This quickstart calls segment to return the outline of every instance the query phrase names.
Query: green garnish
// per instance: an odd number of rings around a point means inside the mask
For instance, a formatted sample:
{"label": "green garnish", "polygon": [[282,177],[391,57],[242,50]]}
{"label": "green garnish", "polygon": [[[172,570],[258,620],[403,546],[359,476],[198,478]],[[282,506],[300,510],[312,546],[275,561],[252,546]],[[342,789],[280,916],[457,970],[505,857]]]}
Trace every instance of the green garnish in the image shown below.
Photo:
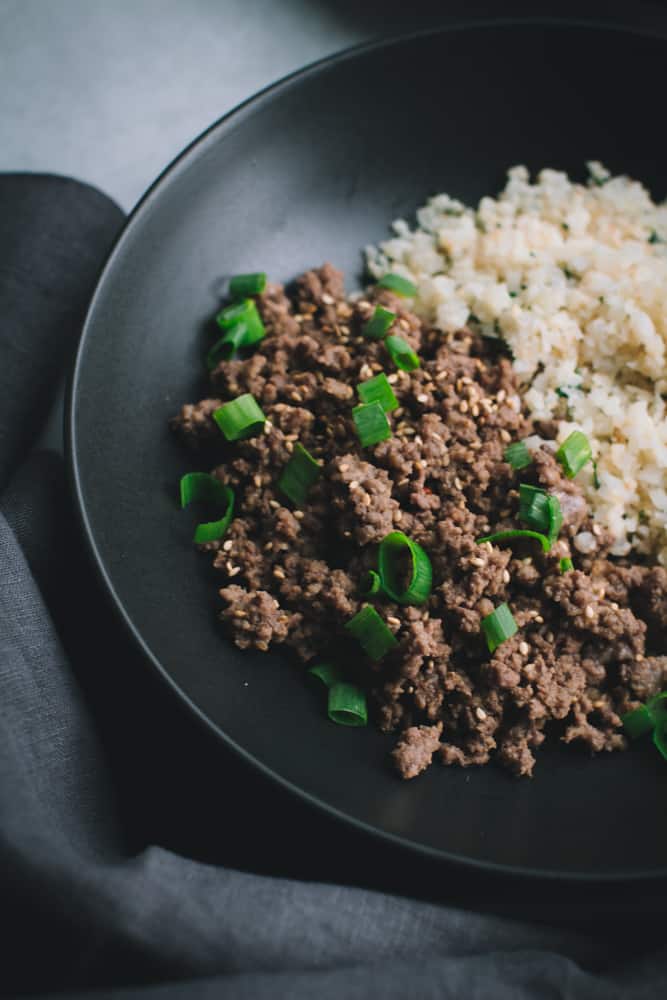
{"label": "green garnish", "polygon": [[365,692],[357,685],[346,682],[339,682],[330,686],[328,697],[328,718],[336,724],[355,727],[367,725],[367,708]]}
{"label": "green garnish", "polygon": [[266,421],[266,417],[252,394],[246,393],[224,404],[213,413],[214,418],[223,434],[228,441],[236,441],[254,436],[261,431]]}
{"label": "green garnish", "polygon": [[649,244],[654,244],[663,243],[664,241],[657,232],[656,230],[652,230],[651,234],[648,239]]}
{"label": "green garnish", "polygon": [[526,467],[532,463],[532,458],[524,442],[520,441],[509,445],[505,450],[504,455],[504,459],[514,470],[518,471]]}
{"label": "green garnish", "polygon": [[518,538],[531,538],[539,541],[544,552],[549,552],[552,543],[549,538],[542,533],[533,530],[513,529],[494,533],[475,540],[478,545],[487,542],[495,543]]}
{"label": "green garnish", "polygon": [[379,402],[385,412],[390,412],[398,407],[398,401],[385,374],[382,372],[377,375],[357,385],[357,392],[362,403]]}
{"label": "green garnish", "polygon": [[206,356],[205,363],[208,370],[214,369],[220,361],[228,361],[235,355],[238,350],[245,346],[245,339],[247,335],[247,326],[245,322],[239,321],[225,332],[222,337],[218,339],[208,352]]}
{"label": "green garnish", "polygon": [[559,386],[555,390],[556,395],[561,398],[568,399],[569,399],[569,395],[568,394],[563,388]]}
{"label": "green garnish", "polygon": [[224,512],[223,516],[217,520],[198,524],[195,531],[194,538],[195,543],[200,544],[217,540],[223,537],[232,520],[234,507],[234,493],[231,487],[223,484],[216,478],[208,473],[198,472],[192,472],[183,476],[180,481],[180,496],[181,508],[185,508],[192,502],[201,502],[211,505],[219,506]]}
{"label": "green garnish", "polygon": [[417,289],[415,285],[407,279],[397,274],[389,273],[383,276],[377,283],[378,287],[385,288],[402,297],[414,298],[417,294]]}
{"label": "green garnish", "polygon": [[653,741],[655,746],[662,756],[667,760],[667,717],[661,718],[655,727],[653,735]]}
{"label": "green garnish", "polygon": [[561,573],[572,571],[574,568],[571,558],[567,557],[560,559],[559,566]]}
{"label": "green garnish", "polygon": [[519,489],[520,505],[518,518],[529,526],[530,528],[547,536],[551,544],[555,541],[562,525],[562,513],[558,499],[554,496],[547,493],[543,489],[525,484],[520,484]]}
{"label": "green garnish", "polygon": [[372,446],[391,437],[392,431],[381,402],[375,401],[361,404],[353,408],[352,415],[362,447]]}
{"label": "green garnish", "polygon": [[256,302],[252,299],[248,298],[227,307],[217,314],[216,321],[219,327],[225,331],[231,329],[240,322],[245,323],[247,328],[244,346],[250,346],[263,338],[266,332],[263,322],[257,308]]}
{"label": "green garnish", "polygon": [[396,638],[373,606],[367,604],[345,625],[345,629],[355,637],[371,660],[378,661],[399,644]]}
{"label": "green garnish", "polygon": [[367,574],[365,581],[361,588],[362,596],[367,597],[373,596],[379,592],[381,588],[381,582],[378,573],[371,569]]}
{"label": "green garnish", "polygon": [[362,335],[370,339],[383,339],[396,318],[396,314],[389,310],[381,306],[377,306],[369,320],[364,325],[362,329]]}
{"label": "green garnish", "polygon": [[621,718],[624,728],[631,739],[636,739],[653,729],[653,743],[662,756],[667,760],[667,691],[663,691],[651,698],[648,702],[625,714]]}
{"label": "green garnish", "polygon": [[266,287],[267,279],[266,273],[262,272],[253,273],[237,275],[231,278],[229,288],[230,296],[235,299],[241,299],[246,297],[263,293]]}
{"label": "green garnish", "polygon": [[309,668],[308,673],[322,681],[328,687],[338,683],[342,680],[342,676],[339,670],[336,666],[326,663],[322,663]]}
{"label": "green garnish", "polygon": [[556,452],[556,459],[562,464],[566,477],[573,478],[592,458],[591,447],[587,437],[580,431],[574,430],[567,438]]}
{"label": "green garnish", "polygon": [[420,365],[420,361],[418,356],[413,350],[404,338],[396,335],[390,335],[385,340],[385,344],[393,362],[400,369],[409,372],[417,369]]}
{"label": "green garnish", "polygon": [[485,635],[489,652],[493,653],[498,646],[515,634],[519,629],[507,603],[502,603],[490,614],[481,620],[482,629]]}
{"label": "green garnish", "polygon": [[[432,567],[428,556],[421,546],[399,530],[385,536],[380,544],[378,556],[378,567],[380,580],[383,590],[391,599],[400,604],[423,604],[430,596],[432,581]],[[406,586],[401,579],[401,559],[407,555],[410,561],[410,575]]]}
{"label": "green garnish", "polygon": [[310,489],[320,476],[322,471],[322,466],[298,441],[294,446],[293,452],[279,479],[278,488],[298,507],[303,506]]}
{"label": "green garnish", "polygon": [[623,715],[621,719],[624,728],[631,739],[636,739],[651,730],[654,726],[654,721],[646,705],[640,705],[639,707]]}

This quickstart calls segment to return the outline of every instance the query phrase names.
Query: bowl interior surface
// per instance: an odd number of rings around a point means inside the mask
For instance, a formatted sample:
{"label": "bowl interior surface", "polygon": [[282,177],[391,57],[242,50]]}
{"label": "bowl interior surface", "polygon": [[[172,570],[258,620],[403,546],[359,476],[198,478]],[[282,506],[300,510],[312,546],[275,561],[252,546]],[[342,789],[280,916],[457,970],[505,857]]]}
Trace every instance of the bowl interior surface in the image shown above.
{"label": "bowl interior surface", "polygon": [[176,507],[177,481],[196,462],[173,440],[166,423],[182,404],[205,395],[201,360],[207,323],[216,309],[222,276],[261,269],[282,282],[327,259],[344,270],[350,289],[362,282],[362,247],[385,237],[394,218],[410,218],[429,195],[442,190],[470,203],[501,188],[508,166],[555,167],[583,179],[586,159],[595,159],[645,182],[656,199],[665,197],[664,142],[653,108],[666,83],[664,40],[591,27],[520,24],[448,30],[339,57],[275,86],[215,126],[162,176],[131,219],[103,274],[86,323],[71,389],[69,432],[74,483],[86,533],[113,597],[150,659],[179,692],[223,737],[283,782],[345,817],[435,856],[517,871],[596,878],[666,873],[667,811],[663,807],[665,764],[649,745],[595,759],[554,746],[539,753],[534,780],[516,780],[495,767],[467,771],[435,765],[418,780],[401,784],[386,763],[392,741],[374,730],[333,727],[323,714],[321,697],[301,680],[302,670],[282,655],[240,652],[223,637],[216,623],[216,579],[191,544],[193,517]]}

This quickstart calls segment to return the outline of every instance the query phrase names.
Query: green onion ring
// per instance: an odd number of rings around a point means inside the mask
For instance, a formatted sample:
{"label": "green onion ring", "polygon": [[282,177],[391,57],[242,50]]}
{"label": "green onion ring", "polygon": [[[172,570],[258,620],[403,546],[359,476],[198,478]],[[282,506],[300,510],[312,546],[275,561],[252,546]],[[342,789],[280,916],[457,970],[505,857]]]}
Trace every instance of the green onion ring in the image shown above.
{"label": "green onion ring", "polygon": [[[395,602],[404,605],[412,604],[416,605],[423,604],[430,597],[432,582],[432,566],[428,556],[421,546],[402,532],[394,531],[385,536],[380,544],[378,556],[378,566],[380,581],[384,592]],[[399,590],[398,568],[400,555],[407,551],[411,560],[411,572],[409,584],[404,590]]]}
{"label": "green onion ring", "polygon": [[204,522],[197,525],[194,536],[194,543],[201,544],[222,538],[226,532],[233,517],[234,505],[234,492],[230,486],[222,484],[217,478],[207,473],[199,472],[193,472],[184,475],[180,481],[180,494],[181,508],[185,508],[192,502],[202,502],[212,504],[218,504],[224,511],[223,516],[218,520],[210,522]]}

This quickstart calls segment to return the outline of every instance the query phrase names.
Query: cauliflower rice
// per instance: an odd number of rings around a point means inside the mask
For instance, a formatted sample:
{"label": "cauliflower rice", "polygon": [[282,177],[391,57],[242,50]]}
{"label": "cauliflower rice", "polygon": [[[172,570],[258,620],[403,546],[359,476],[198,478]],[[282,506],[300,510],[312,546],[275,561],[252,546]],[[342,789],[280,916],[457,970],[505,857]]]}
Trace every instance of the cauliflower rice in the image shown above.
{"label": "cauliflower rice", "polygon": [[435,196],[417,212],[418,227],[413,230],[403,219],[394,222],[395,237],[367,251],[370,270],[376,278],[391,270],[412,280],[418,288],[415,311],[443,332],[452,332],[467,324],[506,341],[512,353],[525,400],[535,419],[565,418],[560,429],[560,441],[577,427],[588,436],[597,466],[598,489],[591,464],[579,474],[595,516],[615,537],[614,553],[621,556],[632,550],[654,554],[667,565],[667,203],[656,205],[643,185],[624,176],[612,177],[599,162],[591,162],[588,185],[571,182],[566,173],[544,168],[533,185],[524,165],[509,169],[507,185],[498,198],[483,197],[475,210],[443,193]]}

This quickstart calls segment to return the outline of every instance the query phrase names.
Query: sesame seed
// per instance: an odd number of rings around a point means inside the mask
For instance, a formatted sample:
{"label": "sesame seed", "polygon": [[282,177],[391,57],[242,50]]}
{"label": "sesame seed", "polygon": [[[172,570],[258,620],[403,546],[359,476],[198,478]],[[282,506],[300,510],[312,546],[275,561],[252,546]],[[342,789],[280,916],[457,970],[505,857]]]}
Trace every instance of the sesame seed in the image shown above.
{"label": "sesame seed", "polygon": [[232,549],[233,543],[231,539],[229,539],[224,542],[222,547],[224,551],[228,552]]}
{"label": "sesame seed", "polygon": [[332,296],[327,293],[323,293],[321,297],[323,303],[327,305],[333,305],[335,300]]}
{"label": "sesame seed", "polygon": [[505,569],[502,574],[502,579],[505,584],[509,583],[511,578],[510,575],[509,570]]}
{"label": "sesame seed", "polygon": [[363,505],[368,506],[370,506],[372,502],[370,495],[366,493],[365,492],[362,496],[362,501]]}
{"label": "sesame seed", "polygon": [[392,373],[387,376],[387,380],[390,384],[394,384],[398,381],[398,377],[396,373]]}
{"label": "sesame seed", "polygon": [[592,704],[594,708],[599,709],[603,707],[604,707],[605,703],[604,699],[600,698],[593,702]]}
{"label": "sesame seed", "polygon": [[395,512],[394,519],[397,523],[401,521],[403,516],[403,511],[399,510]]}
{"label": "sesame seed", "polygon": [[304,516],[304,512],[300,510],[296,510],[292,513],[294,513],[294,517],[298,520],[302,520]]}
{"label": "sesame seed", "polygon": [[266,419],[263,429],[265,434],[270,434],[273,428],[271,421],[267,420]]}
{"label": "sesame seed", "polygon": [[294,449],[294,445],[293,442],[289,441],[285,444],[286,449],[288,453],[292,453]]}
{"label": "sesame seed", "polygon": [[436,374],[435,378],[439,381],[443,380],[447,378],[449,374],[444,368],[443,370],[442,370]]}
{"label": "sesame seed", "polygon": [[592,532],[595,536],[599,537],[602,533],[602,529],[601,526],[596,523],[592,525]]}
{"label": "sesame seed", "polygon": [[482,567],[486,564],[485,563],[484,559],[477,557],[473,557],[470,561],[472,565],[476,566],[477,567]]}
{"label": "sesame seed", "polygon": [[537,616],[536,614],[534,619],[537,624],[543,624],[544,620],[542,616],[538,614]]}
{"label": "sesame seed", "polygon": [[475,714],[480,721],[484,721],[487,717],[487,713],[479,706],[475,710]]}
{"label": "sesame seed", "polygon": [[230,578],[236,576],[241,571],[240,567],[236,566],[229,570],[228,574]]}
{"label": "sesame seed", "polygon": [[344,463],[339,466],[339,468],[340,472],[344,473],[348,471],[349,467],[349,465],[345,463]]}
{"label": "sesame seed", "polygon": [[370,366],[365,362],[360,369],[360,376],[364,378],[370,378],[372,374],[372,370]]}
{"label": "sesame seed", "polygon": [[588,620],[595,618],[595,609],[590,605],[585,606],[585,616]]}
{"label": "sesame seed", "polygon": [[273,543],[274,542],[270,541],[264,545],[264,550],[267,551],[271,551],[273,547]]}
{"label": "sesame seed", "polygon": [[420,403],[424,404],[428,403],[428,395],[425,393],[421,393],[416,396],[417,401]]}
{"label": "sesame seed", "polygon": [[358,488],[359,486],[359,482],[355,480],[353,480],[349,483],[348,487],[350,490],[354,490]]}
{"label": "sesame seed", "polygon": [[497,393],[496,398],[499,403],[502,403],[506,398],[506,390],[502,389]]}
{"label": "sesame seed", "polygon": [[401,624],[400,619],[397,618],[392,616],[388,616],[386,620],[388,624],[393,626],[396,627],[400,627]]}
{"label": "sesame seed", "polygon": [[475,404],[473,404],[471,408],[471,413],[474,418],[478,417],[480,413],[479,407]]}
{"label": "sesame seed", "polygon": [[269,505],[274,509],[278,509],[280,506],[279,502],[273,499],[269,500]]}
{"label": "sesame seed", "polygon": [[352,533],[351,532],[350,530],[344,530],[342,533],[344,537],[349,538],[350,538]]}
{"label": "sesame seed", "polygon": [[284,580],[285,576],[284,570],[278,566],[273,567],[273,574],[277,579]]}
{"label": "sesame seed", "polygon": [[469,406],[467,401],[466,400],[462,400],[459,405],[459,411],[464,414],[468,412]]}
{"label": "sesame seed", "polygon": [[262,486],[262,479],[260,475],[256,475],[253,477],[253,481],[256,487],[259,488]]}
{"label": "sesame seed", "polygon": [[635,658],[637,660],[635,661],[641,662],[644,660],[644,656],[640,653],[638,653]]}
{"label": "sesame seed", "polygon": [[518,648],[520,654],[524,656],[529,653],[529,646],[525,641],[521,641]]}
{"label": "sesame seed", "polygon": [[463,485],[461,481],[458,477],[454,477],[454,485],[457,490],[461,490],[463,489]]}
{"label": "sesame seed", "polygon": [[504,428],[500,430],[500,436],[504,443],[509,443],[511,440],[511,434]]}
{"label": "sesame seed", "polygon": [[237,618],[241,619],[247,617],[247,612],[241,609],[236,609],[233,613],[234,617]]}

